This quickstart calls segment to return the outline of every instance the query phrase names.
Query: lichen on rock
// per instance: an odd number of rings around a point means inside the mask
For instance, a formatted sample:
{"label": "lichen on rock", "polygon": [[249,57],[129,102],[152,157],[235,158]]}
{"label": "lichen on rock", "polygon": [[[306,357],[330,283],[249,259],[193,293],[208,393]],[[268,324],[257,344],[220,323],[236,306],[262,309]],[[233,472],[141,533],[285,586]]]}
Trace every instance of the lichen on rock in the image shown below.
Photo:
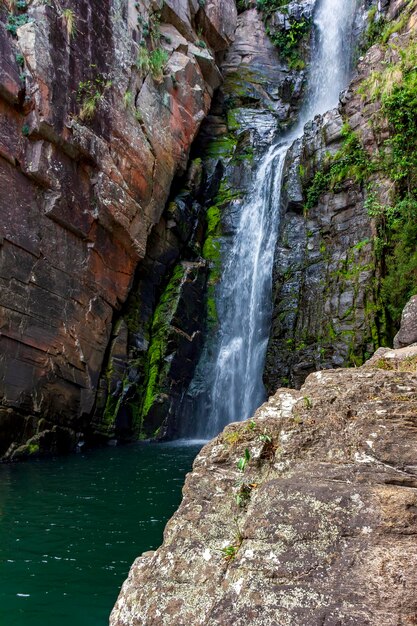
{"label": "lichen on rock", "polygon": [[[163,544],[154,554],[141,557],[133,565],[111,616],[111,626],[127,626],[133,623],[228,625],[249,623],[264,626],[273,623],[308,626],[319,623],[391,624],[397,621],[412,625],[417,609],[415,593],[417,563],[415,551],[417,470],[415,464],[417,382],[414,363],[390,370],[374,364],[356,369],[312,373],[300,391],[280,389],[249,421],[231,425],[201,451],[185,484],[182,504],[166,527]],[[241,468],[247,450],[249,461]],[[246,492],[244,502],[239,495]]]}

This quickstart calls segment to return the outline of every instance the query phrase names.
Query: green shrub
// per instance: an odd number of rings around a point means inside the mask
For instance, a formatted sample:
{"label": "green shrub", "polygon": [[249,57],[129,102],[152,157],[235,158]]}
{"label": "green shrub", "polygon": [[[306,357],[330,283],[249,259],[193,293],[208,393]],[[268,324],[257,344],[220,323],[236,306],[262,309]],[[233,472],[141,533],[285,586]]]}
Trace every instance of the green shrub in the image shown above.
{"label": "green shrub", "polygon": [[169,57],[168,53],[164,49],[157,48],[150,53],[149,58],[149,68],[152,75],[155,80],[161,80],[163,76],[163,72]]}
{"label": "green shrub", "polygon": [[411,296],[417,294],[417,198],[413,195],[408,195],[393,206],[388,208],[385,215],[387,221],[385,230],[388,235],[383,261],[386,269],[382,284],[381,297],[395,325],[399,324],[403,308]]}
{"label": "green shrub", "polygon": [[341,149],[333,156],[328,157],[327,161],[323,165],[317,172],[305,190],[306,196],[305,209],[309,210],[317,205],[321,195],[327,191],[335,190],[345,180],[351,179],[358,183],[362,183],[366,181],[368,177],[373,170],[373,165],[362,146],[358,137],[348,126],[345,126],[342,132],[344,139]]}
{"label": "green shrub", "polygon": [[92,79],[80,82],[77,89],[76,99],[80,106],[79,118],[83,121],[90,121],[94,116],[98,106],[104,95],[105,90],[111,87],[112,83],[110,80],[106,80],[105,77],[100,74]]}
{"label": "green shrub", "polygon": [[6,30],[14,36],[18,35],[17,34],[17,29],[21,26],[29,22],[29,18],[26,13],[22,14],[14,15],[16,14],[9,13],[8,18],[6,25]]}
{"label": "green shrub", "polygon": [[292,69],[303,69],[305,63],[300,53],[300,48],[302,43],[307,37],[311,30],[311,21],[303,18],[299,20],[291,17],[290,24],[290,28],[287,30],[282,29],[276,30],[267,25],[266,30],[269,37],[272,42],[278,50],[280,54],[289,64]]}
{"label": "green shrub", "polygon": [[150,52],[148,50],[145,46],[141,46],[136,63],[138,70],[144,74],[150,73],[155,80],[160,81],[163,77],[163,72],[169,57],[168,53],[164,49],[158,48]]}
{"label": "green shrub", "polygon": [[288,5],[289,0],[257,0],[257,8],[263,12],[270,13]]}

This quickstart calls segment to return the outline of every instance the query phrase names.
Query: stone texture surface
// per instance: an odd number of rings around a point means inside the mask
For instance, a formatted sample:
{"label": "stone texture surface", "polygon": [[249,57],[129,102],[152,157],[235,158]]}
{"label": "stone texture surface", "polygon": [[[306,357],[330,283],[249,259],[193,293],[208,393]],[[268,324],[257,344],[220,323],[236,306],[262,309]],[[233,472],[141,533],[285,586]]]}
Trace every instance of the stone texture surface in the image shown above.
{"label": "stone texture surface", "polygon": [[[29,5],[26,24],[17,29],[16,36],[4,29],[9,16],[5,3],[0,6],[0,203],[2,218],[0,246],[0,353],[1,434],[0,457],[36,435],[40,427],[51,431],[54,425],[70,428],[72,438],[88,429],[95,403],[97,385],[112,332],[113,321],[128,296],[138,266],[145,256],[151,230],[160,220],[174,176],[185,169],[191,144],[209,108],[214,89],[219,85],[219,72],[214,57],[232,41],[237,16],[234,0],[212,0],[204,5],[188,0],[169,1],[125,0],[45,2],[34,0]],[[149,56],[153,48],[165,49],[167,60],[163,73],[153,76],[146,63],[137,60],[146,48]],[[74,32],[70,27],[65,9],[73,12]],[[204,50],[195,44],[201,39],[208,43]]]}
{"label": "stone texture surface", "polygon": [[[348,624],[360,626],[411,626],[417,622],[417,561],[416,544],[417,522],[417,470],[415,453],[417,442],[416,355],[401,370],[389,371],[373,366],[349,370],[333,370],[311,374],[300,391],[281,389],[247,422],[231,425],[201,451],[185,483],[182,505],[166,527],[163,544],[155,553],[147,553],[135,561],[110,618],[111,626],[190,624],[215,625],[302,626]],[[241,472],[238,468],[245,456],[249,459]]]}
{"label": "stone texture surface", "polygon": [[403,311],[401,321],[401,327],[394,339],[394,348],[401,348],[417,343],[417,296],[413,296],[407,304]]}
{"label": "stone texture surface", "polygon": [[[306,73],[305,69],[294,70],[289,67],[285,59],[281,58],[277,50],[266,33],[265,26],[260,12],[254,8],[246,11],[239,15],[235,39],[228,51],[222,64],[225,80],[223,89],[226,96],[233,100],[235,104],[242,104],[247,108],[264,108],[273,111],[280,123],[284,125],[294,121],[294,115],[300,106]],[[314,2],[302,3],[303,10],[310,16]],[[308,58],[309,48],[309,39],[305,44],[304,54]],[[276,27],[277,31],[286,27],[284,22]],[[290,8],[295,3],[290,3]]]}

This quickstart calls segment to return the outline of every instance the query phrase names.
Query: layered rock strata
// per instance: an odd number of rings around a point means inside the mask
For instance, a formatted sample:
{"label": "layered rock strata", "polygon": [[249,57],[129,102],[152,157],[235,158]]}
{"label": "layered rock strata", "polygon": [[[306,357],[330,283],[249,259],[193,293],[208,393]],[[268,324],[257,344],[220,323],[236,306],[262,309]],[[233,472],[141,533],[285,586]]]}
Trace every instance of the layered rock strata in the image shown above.
{"label": "layered rock strata", "polygon": [[114,322],[129,294],[137,267],[146,254],[150,233],[161,217],[174,176],[185,169],[191,144],[209,108],[213,91],[222,81],[215,59],[232,41],[236,23],[236,8],[233,0],[199,2],[108,0],[94,3],[80,0],[44,2],[37,0],[26,3],[3,3],[0,9],[0,204],[2,212],[1,255],[1,364],[0,455],[14,456],[19,445],[36,436],[20,453],[52,447],[51,440],[67,442],[59,449],[73,447],[77,434],[88,431],[95,403],[97,387]]}
{"label": "layered rock strata", "polygon": [[[175,178],[170,198],[160,222],[148,241],[147,253],[122,316],[122,323],[116,327],[105,374],[101,379],[94,426],[96,433],[121,439],[128,437],[171,437],[185,432],[194,415],[194,401],[200,390],[200,380],[208,377],[205,366],[212,339],[220,324],[216,308],[216,290],[227,248],[231,245],[244,196],[251,189],[256,163],[278,129],[294,122],[301,100],[306,69],[292,70],[268,37],[261,13],[252,7],[239,14],[234,39],[221,63],[223,80],[192,149],[192,157],[186,175]],[[185,298],[173,295],[179,306],[174,317],[169,307],[158,305],[173,297],[171,277],[178,273],[184,261],[200,264],[199,288],[190,290]],[[195,377],[194,373],[204,344],[204,352]],[[303,54],[308,55],[308,41],[303,41]],[[283,24],[277,28],[285,29],[288,25]]]}

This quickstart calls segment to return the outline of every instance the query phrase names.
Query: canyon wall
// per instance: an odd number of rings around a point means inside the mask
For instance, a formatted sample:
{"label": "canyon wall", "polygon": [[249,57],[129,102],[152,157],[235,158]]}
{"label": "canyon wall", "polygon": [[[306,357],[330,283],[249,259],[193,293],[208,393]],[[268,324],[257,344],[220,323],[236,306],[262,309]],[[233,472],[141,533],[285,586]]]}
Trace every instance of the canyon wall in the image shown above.
{"label": "canyon wall", "polygon": [[[223,253],[231,245],[242,203],[255,181],[256,165],[272,139],[295,123],[305,92],[312,33],[313,1],[290,2],[282,10],[256,9],[253,2],[198,1],[110,2],[95,5],[80,1],[46,3],[35,0],[13,6],[4,1],[0,9],[1,209],[4,214],[0,249],[2,290],[0,340],[0,456],[9,459],[74,449],[77,443],[172,437],[184,432],[184,421],[191,421],[205,372],[204,361],[220,322],[216,308],[216,287],[221,276]],[[309,372],[364,362],[379,345],[389,345],[398,326],[398,311],[411,294],[410,279],[397,297],[396,290],[382,284],[388,274],[393,284],[402,283],[395,274],[398,229],[387,232],[385,208],[396,214],[393,191],[405,185],[391,178],[388,165],[378,167],[373,157],[394,134],[383,118],[380,94],[367,99],[362,87],[399,56],[397,44],[409,51],[415,22],[412,2],[359,2],[355,37],[366,30],[359,42],[357,71],[338,108],[312,120],[288,154],[281,202],[280,233],[275,256],[273,318],[264,378],[268,394],[281,385],[301,386]],[[400,270],[412,277],[414,265]]]}
{"label": "canyon wall", "polygon": [[[282,202],[281,232],[276,251],[274,317],[265,376],[267,386],[275,392],[247,422],[233,423],[201,450],[186,481],[181,505],[166,527],[162,547],[137,558],[110,617],[111,626],[138,624],[271,625],[303,625],[412,626],[417,621],[415,536],[417,519],[416,422],[416,296],[410,299],[403,313],[401,329],[395,338],[396,350],[380,348],[371,356],[380,343],[392,341],[401,308],[415,289],[416,159],[416,3],[396,0],[378,4],[380,11],[371,10],[357,70],[337,109],[313,120],[288,154]],[[298,386],[298,390],[273,387],[279,384]],[[351,369],[333,369],[351,363]]]}
{"label": "canyon wall", "polygon": [[[78,434],[88,432],[113,327],[132,287],[138,266],[145,257],[154,225],[159,224],[174,176],[185,170],[192,142],[210,107],[213,91],[221,82],[217,61],[233,40],[237,14],[234,0],[133,1],[129,0],[32,2],[0,4],[0,204],[2,213],[1,252],[1,361],[0,456],[32,453],[44,449],[72,449]],[[17,452],[20,445],[30,442]]]}

